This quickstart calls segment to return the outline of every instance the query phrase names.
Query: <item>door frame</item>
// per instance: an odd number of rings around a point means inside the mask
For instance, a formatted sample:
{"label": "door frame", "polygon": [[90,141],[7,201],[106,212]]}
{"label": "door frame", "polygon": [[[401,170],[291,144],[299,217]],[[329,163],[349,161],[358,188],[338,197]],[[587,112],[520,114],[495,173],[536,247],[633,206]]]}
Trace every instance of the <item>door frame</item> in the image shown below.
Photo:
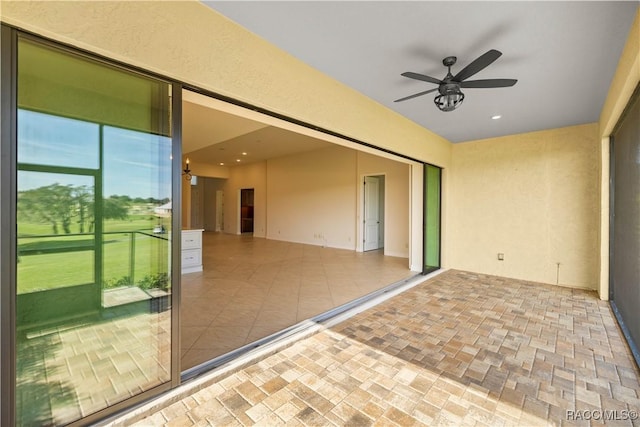
{"label": "door frame", "polygon": [[[129,73],[163,81],[171,86],[172,172],[172,200],[182,200],[181,178],[182,124],[182,100],[183,84],[171,78],[105,57],[70,45],[28,32],[4,23],[0,23],[0,54],[2,58],[0,62],[0,114],[2,118],[0,125],[0,258],[0,279],[3,284],[0,288],[0,344],[3,350],[0,355],[0,425],[14,425],[16,420],[16,387],[17,383],[16,344],[16,309],[17,291],[16,286],[17,240],[16,225],[17,191],[17,103],[18,41],[19,37],[85,58],[108,67],[121,69]],[[71,422],[69,426],[81,426],[104,420],[120,411],[132,408],[177,387],[181,382],[179,357],[171,357],[170,376],[167,381]],[[172,220],[171,271],[172,300],[171,305],[171,355],[180,355],[180,303],[181,283],[180,279],[181,259],[180,237],[181,231],[181,210],[173,210]]]}
{"label": "door frame", "polygon": [[[379,174],[364,174],[361,181],[362,187],[362,202],[361,206],[362,212],[361,216],[362,236],[362,252],[384,249],[386,226],[386,174],[381,173]],[[368,204],[366,195],[367,191],[366,186],[366,182],[367,178],[376,178],[379,186],[378,191],[378,195],[383,197],[378,197],[378,212],[379,216],[378,229],[378,241],[375,248],[371,249],[366,249],[366,220],[367,204]]]}

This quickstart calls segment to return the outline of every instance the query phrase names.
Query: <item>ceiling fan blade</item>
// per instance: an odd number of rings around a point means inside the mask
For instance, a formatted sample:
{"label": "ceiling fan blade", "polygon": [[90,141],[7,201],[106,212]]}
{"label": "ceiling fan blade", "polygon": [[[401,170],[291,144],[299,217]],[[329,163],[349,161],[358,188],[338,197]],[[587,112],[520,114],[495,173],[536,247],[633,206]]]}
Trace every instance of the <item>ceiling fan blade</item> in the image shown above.
{"label": "ceiling fan blade", "polygon": [[411,72],[406,72],[401,74],[402,76],[410,78],[428,82],[437,84],[441,84],[442,82],[441,80],[425,75],[417,73]]}
{"label": "ceiling fan blade", "polygon": [[460,83],[460,88],[490,88],[509,87],[514,85],[518,81],[515,79],[489,79],[485,80],[479,80],[465,81]]}
{"label": "ceiling fan blade", "polygon": [[452,79],[457,82],[461,82],[466,79],[477,73],[492,63],[502,55],[502,53],[496,50],[492,49],[487,52],[476,59],[459,72]]}
{"label": "ceiling fan blade", "polygon": [[396,100],[393,102],[399,102],[414,98],[420,96],[436,91],[439,88],[435,88],[433,89],[421,92],[402,98]]}

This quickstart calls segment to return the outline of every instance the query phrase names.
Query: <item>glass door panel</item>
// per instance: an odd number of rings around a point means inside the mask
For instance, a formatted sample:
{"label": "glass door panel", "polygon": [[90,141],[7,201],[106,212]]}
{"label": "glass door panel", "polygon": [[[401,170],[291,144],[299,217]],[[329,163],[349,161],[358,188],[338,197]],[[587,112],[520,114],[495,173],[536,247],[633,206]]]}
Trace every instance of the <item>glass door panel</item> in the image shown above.
{"label": "glass door panel", "polygon": [[427,273],[436,270],[440,268],[440,204],[441,198],[440,194],[441,188],[441,169],[434,166],[425,164],[424,177],[424,214],[425,218],[424,222],[425,226],[424,233],[424,264],[423,273]]}
{"label": "glass door panel", "polygon": [[610,224],[611,236],[610,249],[611,253],[610,294],[612,305],[636,360],[640,365],[640,314],[639,310],[640,302],[640,124],[640,88],[636,92],[629,102],[626,113],[621,120],[613,134],[612,154],[611,203],[611,215]]}
{"label": "glass door panel", "polygon": [[18,425],[61,425],[77,421],[171,380],[171,184],[170,85],[116,68],[21,37],[18,43],[17,209],[16,324],[16,420]]}

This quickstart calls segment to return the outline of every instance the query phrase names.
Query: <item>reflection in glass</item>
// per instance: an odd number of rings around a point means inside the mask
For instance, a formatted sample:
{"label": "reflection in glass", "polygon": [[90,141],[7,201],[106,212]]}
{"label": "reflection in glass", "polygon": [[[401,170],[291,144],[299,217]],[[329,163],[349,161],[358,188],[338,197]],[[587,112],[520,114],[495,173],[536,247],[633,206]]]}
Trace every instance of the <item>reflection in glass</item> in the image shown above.
{"label": "reflection in glass", "polygon": [[[97,124],[55,116],[27,110],[21,109],[18,112],[18,132],[20,136],[20,149],[18,153],[18,163],[37,164],[52,164],[62,166],[97,169],[99,165],[99,128]],[[46,152],[46,156],[41,155]]]}
{"label": "reflection in glass", "polygon": [[425,217],[424,256],[424,273],[430,272],[440,268],[440,207],[441,173],[441,169],[435,166],[429,165],[425,165],[424,202],[425,202],[424,211]]}
{"label": "reflection in glass", "polygon": [[[41,291],[68,286],[94,283],[94,254],[95,240],[91,231],[94,227],[94,179],[90,176],[54,174],[38,172],[20,171],[18,175],[17,221],[18,227],[18,294]],[[67,261],[72,254],[74,268],[70,268]]]}
{"label": "reflection in glass", "polygon": [[18,44],[18,98],[17,155],[18,159],[16,325],[17,348],[16,415],[17,425],[61,425],[76,421],[170,380],[171,322],[170,242],[171,220],[171,138],[169,132],[169,85],[132,74],[21,38]]}

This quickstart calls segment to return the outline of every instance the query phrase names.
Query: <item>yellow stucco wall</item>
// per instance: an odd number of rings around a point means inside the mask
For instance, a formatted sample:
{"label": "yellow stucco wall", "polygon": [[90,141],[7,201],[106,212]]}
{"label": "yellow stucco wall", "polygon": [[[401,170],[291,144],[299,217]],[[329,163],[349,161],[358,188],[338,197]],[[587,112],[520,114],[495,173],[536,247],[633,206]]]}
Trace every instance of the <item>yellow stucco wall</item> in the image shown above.
{"label": "yellow stucco wall", "polygon": [[312,68],[253,34],[197,1],[33,1],[8,1],[2,0],[1,18],[6,23],[148,70],[336,132],[444,167],[449,167],[451,145],[448,141]]}
{"label": "yellow stucco wall", "polygon": [[[640,80],[640,11],[639,7],[601,113],[598,123],[453,145],[447,216],[448,226],[447,252],[450,266],[475,271],[549,283],[597,289],[602,299],[608,299],[609,249],[609,136]],[[497,252],[505,253],[505,261],[497,261]]]}
{"label": "yellow stucco wall", "polygon": [[[449,234],[448,245],[450,264],[461,269],[552,284],[596,289],[599,270],[599,148],[598,125],[590,124],[463,143],[454,145],[448,212]],[[504,261],[498,261],[497,253],[504,253]]]}
{"label": "yellow stucco wall", "polygon": [[635,88],[640,81],[640,6],[638,6],[635,19],[631,29],[621,56],[619,62],[600,116],[599,125],[600,137],[608,137],[611,133],[619,118],[627,104]]}

